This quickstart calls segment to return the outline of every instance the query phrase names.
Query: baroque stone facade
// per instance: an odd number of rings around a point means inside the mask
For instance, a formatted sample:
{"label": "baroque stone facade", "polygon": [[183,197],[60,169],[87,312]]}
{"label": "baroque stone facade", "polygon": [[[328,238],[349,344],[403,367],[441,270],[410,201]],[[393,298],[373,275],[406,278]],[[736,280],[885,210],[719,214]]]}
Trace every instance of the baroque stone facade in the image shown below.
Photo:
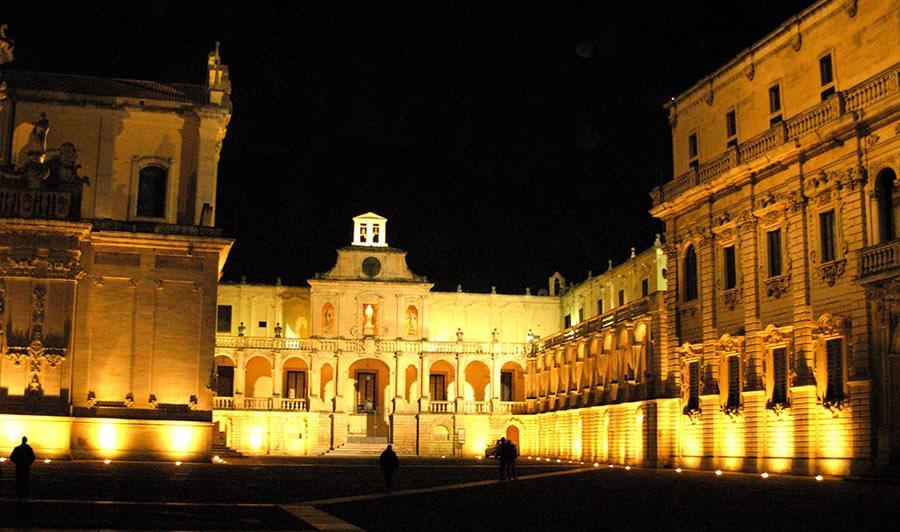
{"label": "baroque stone facade", "polygon": [[[231,112],[226,69],[215,52],[209,58],[210,83],[206,86],[170,85],[135,80],[110,80],[13,71],[3,66],[0,99],[0,420],[6,428],[0,436],[0,449],[7,453],[25,434],[41,457],[129,457],[205,459],[210,453],[212,394],[209,387],[213,356],[217,280],[231,245],[214,227],[216,174],[219,150]],[[0,63],[12,61],[12,45],[0,31]]]}

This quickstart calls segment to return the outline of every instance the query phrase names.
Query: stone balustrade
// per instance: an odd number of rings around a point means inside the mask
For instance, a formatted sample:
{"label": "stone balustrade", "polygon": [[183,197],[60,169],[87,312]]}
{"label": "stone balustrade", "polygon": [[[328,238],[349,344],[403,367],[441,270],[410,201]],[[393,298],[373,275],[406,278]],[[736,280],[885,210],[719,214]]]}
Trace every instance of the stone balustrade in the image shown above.
{"label": "stone balustrade", "polygon": [[900,266],[900,240],[895,240],[864,248],[859,251],[859,276],[861,279],[892,271]]}
{"label": "stone balustrade", "polygon": [[[307,352],[366,352],[366,340],[346,339],[310,339],[216,335],[216,348],[231,349],[283,350]],[[505,342],[431,341],[415,341],[374,339],[375,352],[390,353],[409,353],[413,354],[426,353],[480,354],[524,354],[528,352],[529,343]]]}

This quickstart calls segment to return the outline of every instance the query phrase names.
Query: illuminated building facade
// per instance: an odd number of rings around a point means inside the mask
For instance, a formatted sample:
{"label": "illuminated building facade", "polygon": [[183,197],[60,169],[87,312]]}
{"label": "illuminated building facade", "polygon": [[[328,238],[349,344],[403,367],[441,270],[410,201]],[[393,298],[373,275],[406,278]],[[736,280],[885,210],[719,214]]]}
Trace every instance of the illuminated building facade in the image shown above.
{"label": "illuminated building facade", "polygon": [[[26,435],[41,457],[66,457],[207,459],[210,451],[212,394],[208,386],[212,373],[217,282],[232,241],[221,238],[214,226],[217,163],[230,112],[227,70],[215,52],[209,58],[209,82],[206,87],[11,71],[6,64],[0,84],[0,377],[0,452],[6,454]],[[0,64],[12,61],[12,42],[0,37]]]}

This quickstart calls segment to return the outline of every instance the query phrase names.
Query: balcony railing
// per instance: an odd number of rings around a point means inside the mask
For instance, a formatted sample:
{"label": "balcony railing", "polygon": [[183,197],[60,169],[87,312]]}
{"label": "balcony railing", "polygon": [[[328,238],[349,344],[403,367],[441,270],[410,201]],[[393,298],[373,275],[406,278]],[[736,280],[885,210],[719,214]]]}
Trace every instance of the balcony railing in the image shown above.
{"label": "balcony railing", "polygon": [[671,181],[654,189],[651,193],[655,205],[674,198],[697,185],[707,182],[741,164],[745,164],[761,157],[767,152],[787,142],[807,134],[849,113],[856,112],[900,93],[900,63],[845,91],[839,92],[828,99],[806,110],[739,144],[736,149],[731,148],[698,167],[677,176]]}
{"label": "balcony railing", "polygon": [[516,414],[525,413],[527,409],[525,401],[501,401],[493,413],[502,415],[507,414]]}
{"label": "balcony railing", "polygon": [[240,398],[221,396],[217,396],[213,398],[213,408],[219,410],[251,410],[274,411],[307,411],[307,399],[298,399],[274,397],[265,397],[261,398],[251,397],[246,397]]}
{"label": "balcony railing", "polygon": [[537,343],[537,350],[540,351],[575,339],[588,334],[605,329],[619,322],[637,317],[648,313],[651,308],[651,300],[656,297],[661,297],[662,292],[657,292],[625,306],[611,310],[582,322],[571,328],[549,337]]}
{"label": "balcony railing", "polygon": [[454,412],[455,408],[454,409],[455,404],[454,402],[446,401],[430,401],[428,405],[428,411],[432,413],[450,413]]}
{"label": "balcony railing", "polygon": [[[310,352],[360,352],[364,350],[364,340],[308,338],[304,339],[289,338],[216,335],[216,347],[230,349],[290,350]],[[526,354],[529,343],[501,342],[426,341],[386,340],[375,339],[375,347],[377,352],[428,353],[452,353],[475,354],[493,353],[504,354]]]}
{"label": "balcony railing", "polygon": [[859,252],[859,277],[864,278],[890,271],[900,267],[900,239],[891,241],[861,249]]}
{"label": "balcony railing", "polygon": [[464,413],[469,414],[484,414],[491,413],[491,405],[489,401],[464,401]]}

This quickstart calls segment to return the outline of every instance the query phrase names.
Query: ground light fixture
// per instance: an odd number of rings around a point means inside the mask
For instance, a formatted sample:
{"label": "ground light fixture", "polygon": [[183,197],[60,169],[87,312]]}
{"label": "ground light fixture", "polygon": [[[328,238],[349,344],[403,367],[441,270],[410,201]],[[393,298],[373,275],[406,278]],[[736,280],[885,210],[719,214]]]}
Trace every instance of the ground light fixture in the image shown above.
{"label": "ground light fixture", "polygon": [[0,457],[0,463],[6,462],[7,460],[7,458],[5,457]]}
{"label": "ground light fixture", "polygon": [[180,461],[176,461],[175,464],[177,466],[181,466],[182,464],[182,462]]}
{"label": "ground light fixture", "polygon": [[814,477],[816,481],[823,481],[824,479],[824,477],[820,474]]}
{"label": "ground light fixture", "polygon": [[723,474],[722,470],[719,469],[715,471],[715,475],[717,476],[721,476]]}
{"label": "ground light fixture", "polygon": [[599,463],[597,462],[596,461],[593,465],[593,467],[597,468],[598,466],[599,468]]}
{"label": "ground light fixture", "polygon": [[614,468],[614,465],[613,464],[609,464],[608,467],[609,468]]}
{"label": "ground light fixture", "polygon": [[683,471],[681,467],[675,469],[676,473],[681,473]]}
{"label": "ground light fixture", "polygon": [[626,465],[625,468],[625,470],[629,471],[631,470],[631,466],[630,465]]}
{"label": "ground light fixture", "polygon": [[108,465],[112,462],[111,461],[110,459],[104,459],[104,464]]}
{"label": "ground light fixture", "polygon": [[760,476],[764,479],[768,479],[769,478],[769,474],[767,472],[763,472]]}
{"label": "ground light fixture", "polygon": [[48,464],[52,462],[52,460],[48,458],[43,461],[45,462],[43,463]]}
{"label": "ground light fixture", "polygon": [[561,459],[557,458],[556,461],[556,463],[561,463]]}

